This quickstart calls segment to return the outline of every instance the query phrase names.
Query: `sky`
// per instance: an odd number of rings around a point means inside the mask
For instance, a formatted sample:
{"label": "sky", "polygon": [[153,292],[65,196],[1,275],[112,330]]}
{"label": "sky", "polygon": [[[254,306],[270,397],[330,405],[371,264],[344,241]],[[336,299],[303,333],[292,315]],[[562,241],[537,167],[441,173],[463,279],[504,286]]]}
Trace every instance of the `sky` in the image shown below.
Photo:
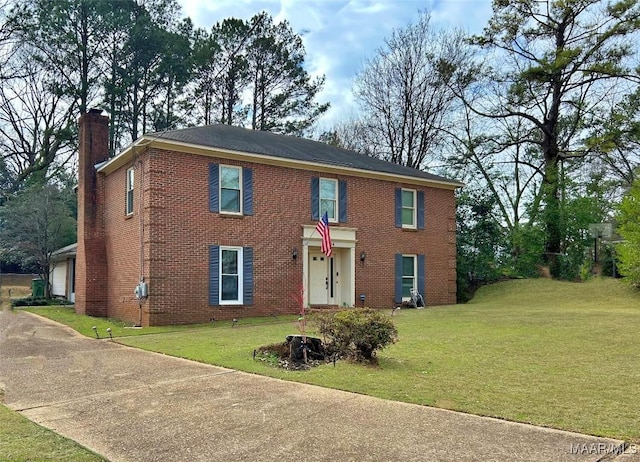
{"label": "sky", "polygon": [[353,79],[395,29],[401,29],[417,19],[419,11],[427,10],[431,12],[431,24],[438,29],[460,27],[471,33],[481,33],[491,14],[491,0],[178,0],[182,7],[184,15],[189,16],[197,27],[209,29],[217,22],[230,17],[234,17],[247,20],[261,11],[267,11],[276,21],[287,20],[294,31],[302,37],[306,52],[306,69],[313,77],[325,75],[325,86],[317,98],[319,103],[329,102],[332,106],[318,123],[319,131],[331,128],[335,123],[351,118],[356,112],[352,92]]}

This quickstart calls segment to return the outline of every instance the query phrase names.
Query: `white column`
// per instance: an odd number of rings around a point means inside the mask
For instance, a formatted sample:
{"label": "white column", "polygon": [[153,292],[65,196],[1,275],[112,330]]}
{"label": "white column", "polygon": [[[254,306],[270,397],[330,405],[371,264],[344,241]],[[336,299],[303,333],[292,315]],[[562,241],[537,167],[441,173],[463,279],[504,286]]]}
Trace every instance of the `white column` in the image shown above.
{"label": "white column", "polygon": [[309,241],[303,238],[302,243],[302,260],[303,268],[302,281],[304,289],[304,300],[305,308],[309,306],[309,269]]}
{"label": "white column", "polygon": [[348,301],[349,306],[355,306],[356,301],[355,286],[355,257],[356,259],[355,250],[355,246],[349,247],[349,253],[350,281],[350,298],[349,303]]}

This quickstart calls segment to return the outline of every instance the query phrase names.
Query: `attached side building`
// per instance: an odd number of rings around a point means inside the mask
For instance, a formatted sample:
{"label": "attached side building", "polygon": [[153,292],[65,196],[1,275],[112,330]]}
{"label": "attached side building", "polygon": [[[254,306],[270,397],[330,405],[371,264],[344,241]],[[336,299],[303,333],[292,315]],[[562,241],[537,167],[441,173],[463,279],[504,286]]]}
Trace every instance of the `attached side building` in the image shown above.
{"label": "attached side building", "polygon": [[75,302],[75,269],[77,244],[71,244],[52,253],[52,264],[50,273],[51,291],[51,295],[55,297],[63,298],[72,302]]}
{"label": "attached side building", "polygon": [[[407,297],[412,286],[419,289],[429,305],[456,303],[455,190],[461,183],[309,140],[224,125],[218,125],[147,134],[118,155],[107,160],[108,118],[92,111],[80,119],[79,237],[77,263],[76,309],[79,313],[120,318],[145,325],[192,323],[251,316],[297,313],[301,297],[306,306],[352,306],[389,307]],[[329,218],[333,250],[331,257],[322,254],[316,224],[326,210]],[[148,297],[137,299],[133,291],[142,279],[148,286]]]}

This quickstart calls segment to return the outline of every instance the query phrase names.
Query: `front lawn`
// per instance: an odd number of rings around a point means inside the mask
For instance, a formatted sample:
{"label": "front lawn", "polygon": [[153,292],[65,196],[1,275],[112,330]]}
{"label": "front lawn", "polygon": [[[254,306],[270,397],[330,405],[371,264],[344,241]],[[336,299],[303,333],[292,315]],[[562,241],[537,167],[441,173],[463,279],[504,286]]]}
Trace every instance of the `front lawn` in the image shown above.
{"label": "front lawn", "polygon": [[384,398],[439,407],[585,433],[640,442],[640,335],[640,293],[613,279],[595,279],[585,283],[568,283],[541,279],[510,281],[482,288],[469,304],[416,310],[402,310],[394,317],[399,333],[399,342],[380,353],[378,368],[340,362],[300,372],[278,369],[252,358],[253,348],[284,340],[285,335],[297,333],[292,320],[241,320],[234,326],[231,322],[193,328],[182,327],[171,332],[117,338],[124,344],[244,371],[366,394]]}
{"label": "front lawn", "polygon": [[30,421],[24,417],[0,404],[0,460],[7,461],[42,461],[97,462],[106,460],[76,443]]}

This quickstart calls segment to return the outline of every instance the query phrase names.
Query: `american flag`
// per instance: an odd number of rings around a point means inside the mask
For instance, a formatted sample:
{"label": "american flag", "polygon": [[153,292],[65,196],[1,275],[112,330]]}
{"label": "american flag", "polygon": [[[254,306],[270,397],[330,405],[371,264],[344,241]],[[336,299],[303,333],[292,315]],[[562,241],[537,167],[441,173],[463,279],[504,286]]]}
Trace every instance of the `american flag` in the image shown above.
{"label": "american flag", "polygon": [[332,253],[332,246],[329,228],[329,224],[327,212],[326,211],[316,226],[316,230],[321,237],[321,251],[328,257],[330,257]]}

